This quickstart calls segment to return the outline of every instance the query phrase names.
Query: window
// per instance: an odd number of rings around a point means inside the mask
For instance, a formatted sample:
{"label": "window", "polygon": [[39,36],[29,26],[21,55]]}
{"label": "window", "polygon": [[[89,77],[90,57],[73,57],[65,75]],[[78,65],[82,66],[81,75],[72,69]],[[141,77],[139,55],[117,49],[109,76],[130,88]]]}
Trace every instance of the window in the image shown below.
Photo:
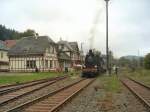
{"label": "window", "polygon": [[56,67],[56,61],[54,61],[54,67]]}
{"label": "window", "polygon": [[1,52],[1,58],[3,58],[3,52]]}
{"label": "window", "polygon": [[52,53],[54,54],[55,49],[56,48],[52,47],[53,49]]}
{"label": "window", "polygon": [[59,51],[61,49],[61,45],[59,45]]}
{"label": "window", "polygon": [[61,49],[64,49],[64,45],[63,46],[62,44]]}
{"label": "window", "polygon": [[36,61],[34,60],[27,60],[27,68],[36,68]]}
{"label": "window", "polygon": [[50,68],[52,68],[52,60],[50,60]]}
{"label": "window", "polygon": [[45,67],[48,68],[48,60],[45,60]]}

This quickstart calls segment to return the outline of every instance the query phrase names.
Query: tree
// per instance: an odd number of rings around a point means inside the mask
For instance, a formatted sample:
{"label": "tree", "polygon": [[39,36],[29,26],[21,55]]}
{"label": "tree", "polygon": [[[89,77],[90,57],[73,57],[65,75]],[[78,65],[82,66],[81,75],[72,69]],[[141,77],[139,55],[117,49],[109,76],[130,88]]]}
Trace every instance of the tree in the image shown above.
{"label": "tree", "polygon": [[139,61],[139,65],[140,67],[144,67],[144,57],[140,57]]}
{"label": "tree", "polygon": [[27,29],[26,31],[20,34],[20,37],[25,37],[38,35],[39,34],[34,31],[35,30],[29,29]]}
{"label": "tree", "polygon": [[119,65],[123,67],[127,67],[130,66],[131,62],[130,60],[123,57],[122,57],[117,61],[119,61]]}
{"label": "tree", "polygon": [[4,40],[3,41],[10,39],[11,40],[21,39],[22,37],[33,36],[36,34],[37,35],[39,34],[34,31],[35,30],[29,29],[27,29],[27,30],[23,32],[19,32],[13,29],[6,28],[4,25],[0,25],[0,40]]}
{"label": "tree", "polygon": [[150,69],[150,53],[149,53],[145,56],[144,61],[144,65],[145,69]]}

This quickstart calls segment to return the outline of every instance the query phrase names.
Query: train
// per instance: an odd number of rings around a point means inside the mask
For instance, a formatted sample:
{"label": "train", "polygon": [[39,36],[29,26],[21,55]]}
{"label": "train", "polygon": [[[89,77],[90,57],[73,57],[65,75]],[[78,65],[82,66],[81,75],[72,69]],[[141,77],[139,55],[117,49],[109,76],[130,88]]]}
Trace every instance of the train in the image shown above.
{"label": "train", "polygon": [[106,72],[104,59],[99,53],[93,52],[94,51],[90,49],[88,53],[86,55],[83,67],[82,66],[82,71],[81,75],[82,77],[91,78],[98,76],[100,74],[105,72],[105,70]]}

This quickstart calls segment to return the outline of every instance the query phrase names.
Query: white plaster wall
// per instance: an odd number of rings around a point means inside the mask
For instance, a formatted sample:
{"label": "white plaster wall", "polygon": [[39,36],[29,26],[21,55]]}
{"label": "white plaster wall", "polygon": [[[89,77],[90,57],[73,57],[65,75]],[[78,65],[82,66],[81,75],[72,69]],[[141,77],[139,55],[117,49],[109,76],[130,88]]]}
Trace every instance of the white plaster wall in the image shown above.
{"label": "white plaster wall", "polygon": [[[8,62],[9,60],[7,54],[9,52],[1,50],[0,51],[0,61],[4,61]],[[3,57],[1,57],[1,55],[3,52]]]}

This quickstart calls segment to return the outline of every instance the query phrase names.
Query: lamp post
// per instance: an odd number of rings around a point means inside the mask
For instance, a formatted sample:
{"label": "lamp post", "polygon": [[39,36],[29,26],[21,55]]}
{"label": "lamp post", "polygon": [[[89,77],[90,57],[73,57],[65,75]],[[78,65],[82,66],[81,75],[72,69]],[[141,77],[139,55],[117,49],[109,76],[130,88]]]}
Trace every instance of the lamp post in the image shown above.
{"label": "lamp post", "polygon": [[109,0],[105,0],[106,4],[106,53],[107,67],[107,72],[110,74],[109,59],[109,54],[108,41],[108,4]]}

